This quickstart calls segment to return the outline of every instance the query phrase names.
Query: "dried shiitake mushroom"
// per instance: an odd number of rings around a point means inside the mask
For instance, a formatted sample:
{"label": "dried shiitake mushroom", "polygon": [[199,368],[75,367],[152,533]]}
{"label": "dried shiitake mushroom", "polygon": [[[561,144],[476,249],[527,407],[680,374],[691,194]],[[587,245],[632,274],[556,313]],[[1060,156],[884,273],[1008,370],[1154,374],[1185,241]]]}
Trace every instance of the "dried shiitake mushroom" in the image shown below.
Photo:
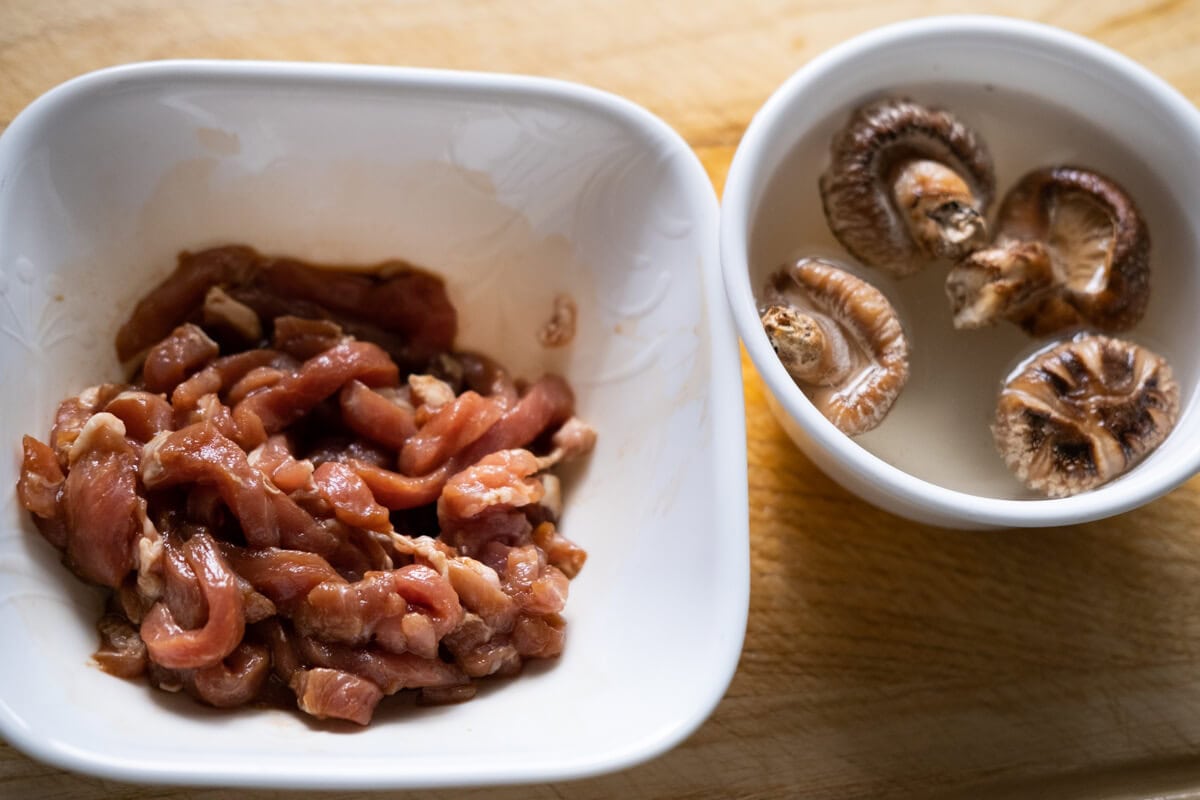
{"label": "dried shiitake mushroom", "polygon": [[1174,425],[1179,411],[1179,389],[1165,360],[1147,349],[1127,341],[1096,334],[1082,334],[1038,354],[1012,375],[1001,392],[992,431],[996,444],[1007,465],[1024,485],[1051,497],[1063,497],[1093,489],[1126,472],[1164,440]]}
{"label": "dried shiitake mushroom", "polygon": [[848,251],[866,265],[882,268],[898,276],[914,273],[932,259],[957,260],[988,241],[985,214],[994,194],[994,171],[989,151],[973,132],[951,114],[903,99],[887,98],[860,108],[832,141],[830,165],[820,179],[820,189],[829,228]]}
{"label": "dried shiitake mushroom", "polygon": [[956,329],[977,328],[1007,318],[1037,337],[1083,325],[1109,332],[1128,330],[1143,316],[1149,297],[1149,232],[1132,199],[1115,182],[1093,171],[1071,167],[1049,167],[1031,171],[1004,197],[997,220],[994,246],[974,252],[954,266],[947,276],[946,289],[952,307]]}
{"label": "dried shiitake mushroom", "polygon": [[888,413],[909,375],[908,346],[897,314],[884,295],[868,283],[828,263],[814,259],[803,259],[774,273],[767,289],[768,303],[760,318],[772,345],[791,377],[800,385],[822,414],[848,435],[857,435],[876,427]]}

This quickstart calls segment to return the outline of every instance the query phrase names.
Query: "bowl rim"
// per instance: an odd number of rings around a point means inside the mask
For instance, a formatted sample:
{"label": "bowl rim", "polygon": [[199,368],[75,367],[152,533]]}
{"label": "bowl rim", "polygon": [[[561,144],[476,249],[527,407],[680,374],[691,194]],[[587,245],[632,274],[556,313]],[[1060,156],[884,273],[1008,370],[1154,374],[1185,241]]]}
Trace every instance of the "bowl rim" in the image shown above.
{"label": "bowl rim", "polygon": [[1087,522],[1130,510],[1174,489],[1200,471],[1200,450],[1159,466],[1156,481],[1132,484],[1120,482],[1072,497],[1053,499],[1000,499],[950,489],[914,476],[890,464],[854,442],[820,414],[787,373],[773,351],[759,321],[749,272],[748,247],[756,194],[769,177],[761,174],[763,160],[783,117],[801,93],[849,63],[880,49],[967,40],[1018,43],[1048,52],[1064,52],[1106,75],[1118,76],[1147,95],[1200,142],[1200,113],[1181,93],[1134,60],[1088,38],[1045,24],[1007,17],[965,14],[919,18],[872,29],[832,47],[800,67],[771,95],[749,124],[731,162],[722,198],[720,241],[723,276],[734,319],[750,358],[780,407],[803,428],[805,433],[839,468],[870,480],[875,493],[894,499],[918,518],[954,519],[966,527],[1042,527]]}
{"label": "bowl rim", "polygon": [[521,99],[540,99],[596,113],[618,123],[640,139],[664,144],[683,163],[680,189],[702,213],[697,227],[702,257],[695,267],[708,320],[710,378],[708,386],[709,414],[714,426],[712,470],[724,489],[716,499],[714,557],[720,557],[729,600],[722,617],[729,627],[713,634],[722,644],[720,660],[707,666],[708,680],[685,717],[660,721],[643,731],[633,731],[616,746],[550,764],[545,761],[515,762],[496,769],[469,768],[460,773],[411,775],[401,771],[334,770],[318,775],[302,770],[295,775],[205,762],[181,771],[178,764],[152,765],[133,758],[112,758],[78,747],[76,743],[45,737],[14,713],[0,697],[0,735],[14,747],[40,762],[103,778],[138,783],[304,789],[418,789],[479,786],[576,779],[610,773],[650,760],[675,747],[705,722],[725,694],[739,663],[748,618],[750,585],[748,488],[745,479],[746,447],[744,401],[741,389],[738,340],[721,281],[717,233],[719,205],[714,187],[698,157],[678,133],[654,113],[624,97],[575,82],[538,76],[416,67],[256,60],[168,59],[125,64],[91,71],[53,87],[26,106],[0,135],[0,188],[6,171],[29,145],[43,118],[82,97],[127,85],[195,80],[261,81],[304,84],[325,88],[450,90]]}

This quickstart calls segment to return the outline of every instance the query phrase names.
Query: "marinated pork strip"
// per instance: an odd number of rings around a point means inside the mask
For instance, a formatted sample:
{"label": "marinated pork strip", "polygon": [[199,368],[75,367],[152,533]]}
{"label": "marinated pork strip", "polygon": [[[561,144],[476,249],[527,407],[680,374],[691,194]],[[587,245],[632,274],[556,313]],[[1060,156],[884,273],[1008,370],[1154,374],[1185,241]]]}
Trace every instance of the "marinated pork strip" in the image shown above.
{"label": "marinated pork strip", "polygon": [[375,643],[382,650],[395,653],[410,652],[423,658],[433,659],[439,656],[439,638],[429,617],[417,612],[409,612],[402,615],[386,618],[380,622],[375,631]]}
{"label": "marinated pork strip", "polygon": [[361,580],[349,583],[341,579],[323,582],[312,588],[294,610],[292,619],[298,633],[328,641],[356,645],[364,644],[373,638],[376,626],[385,619],[402,616],[408,610],[407,600],[397,592],[393,575],[386,572],[369,573]]}
{"label": "marinated pork strip", "polygon": [[90,418],[110,401],[128,387],[122,384],[102,384],[87,388],[77,396],[64,400],[57,408],[49,440],[49,444],[64,469],[68,466],[70,449]]}
{"label": "marinated pork strip", "polygon": [[[423,671],[440,679],[426,682],[442,684],[431,688],[448,689],[462,684],[457,682],[450,684],[439,669],[428,670],[410,654],[405,659],[353,659],[342,649],[325,646],[310,640],[304,641],[285,624],[276,619],[268,621],[258,628],[270,649],[272,670],[276,676],[294,691],[299,709],[318,718],[346,719],[366,726],[384,693],[377,683],[352,671],[324,666],[305,666],[309,662],[331,662],[356,663],[377,678],[395,684],[391,694],[400,689],[406,678],[411,681]],[[456,681],[465,680],[452,673]],[[301,656],[301,644],[307,655]]]}
{"label": "marinated pork strip", "polygon": [[[313,322],[328,323],[348,335],[354,335],[342,327],[341,322],[334,320],[331,312],[319,304],[295,298],[278,295],[252,283],[226,287],[227,294],[235,301],[251,309],[263,323],[270,323],[263,328],[273,328],[275,321],[289,317]],[[398,337],[394,337],[397,345],[402,344]],[[271,330],[271,340],[274,341],[274,332]],[[388,349],[382,342],[376,342]],[[355,338],[367,338],[359,336]]]}
{"label": "marinated pork strip", "polygon": [[567,577],[558,569],[546,563],[544,553],[533,544],[508,548],[502,585],[505,592],[510,595],[524,612],[538,616],[559,613],[565,606],[569,584]]}
{"label": "marinated pork strip", "polygon": [[206,598],[197,576],[185,554],[185,543],[174,535],[168,535],[163,542],[164,556],[162,564],[163,591],[161,600],[166,606],[171,616],[181,628],[192,629],[201,627],[208,616],[209,612]]}
{"label": "marinated pork strip", "polygon": [[260,366],[252,369],[230,387],[227,393],[228,404],[236,405],[253,393],[274,386],[286,377],[287,372],[273,366]]}
{"label": "marinated pork strip", "polygon": [[461,657],[468,654],[478,647],[496,638],[498,633],[507,633],[515,621],[515,615],[511,621],[507,630],[502,631],[491,625],[478,614],[471,612],[467,612],[459,626],[444,638],[442,643],[446,650],[458,662]]}
{"label": "marinated pork strip", "polygon": [[117,587],[136,565],[135,543],[141,530],[138,518],[137,471],[138,456],[126,439],[124,426],[118,418],[105,412],[98,412],[88,420],[71,447],[63,495],[66,529],[65,560],[68,566],[82,578],[109,587]]}
{"label": "marinated pork strip", "polygon": [[272,344],[275,349],[285,352],[303,361],[313,357],[335,346],[344,340],[345,334],[340,326],[332,320],[307,318],[290,315],[283,315],[274,318]]}
{"label": "marinated pork strip", "polygon": [[254,546],[275,546],[280,542],[279,524],[261,474],[250,466],[242,449],[220,433],[211,422],[201,422],[155,438],[142,450],[141,477],[146,488],[151,490],[176,485],[198,483],[212,484],[217,488],[222,499],[241,524],[247,541]]}
{"label": "marinated pork strip", "polygon": [[380,504],[391,510],[400,510],[416,508],[436,502],[451,473],[450,464],[444,465],[428,475],[419,477],[409,477],[360,459],[350,459],[345,462],[362,478]]}
{"label": "marinated pork strip", "polygon": [[[397,593],[408,601],[409,613],[403,618],[410,619],[414,614],[428,621],[433,635],[438,641],[462,622],[463,610],[458,597],[448,579],[428,566],[413,563],[390,571]],[[422,629],[423,625],[414,622],[412,626],[405,626],[406,633]],[[308,602],[315,606],[315,601],[311,593]]]}
{"label": "marinated pork strip", "polygon": [[560,377],[549,375],[534,383],[522,398],[481,436],[434,471],[419,477],[405,475],[356,459],[348,459],[347,463],[364,479],[381,505],[393,510],[416,508],[438,500],[447,481],[451,476],[496,451],[521,447],[528,444],[551,425],[565,421],[571,417],[574,402],[572,393]]}
{"label": "marinated pork strip", "polygon": [[[492,542],[488,555],[503,565],[504,578],[502,583],[494,570],[482,565],[474,569],[466,569],[470,559],[455,559],[456,565],[451,571],[451,579],[466,608],[470,609],[461,626],[443,640],[443,644],[469,676],[476,678],[497,674],[511,674],[519,669],[522,658],[548,658],[560,655],[565,637],[565,623],[557,613],[565,603],[567,579],[560,571],[545,564],[541,553],[534,546],[512,548]],[[484,601],[494,603],[496,595],[503,597],[507,608],[503,614],[489,618],[479,611]]]}
{"label": "marinated pork strip", "polygon": [[203,626],[190,629],[182,628],[166,604],[160,601],[151,608],[141,626],[140,633],[153,662],[168,669],[191,669],[212,666],[229,656],[242,639],[245,623],[242,594],[235,577],[211,536],[206,533],[196,533],[185,545],[184,554],[198,581],[207,609]]}
{"label": "marinated pork strip", "polygon": [[349,381],[356,379],[369,386],[396,385],[399,376],[398,368],[385,351],[368,342],[349,341],[336,346],[308,360],[295,372],[286,376],[276,384],[248,397],[234,408],[234,418],[240,429],[249,431],[252,419],[260,429],[260,433],[247,434],[249,438],[243,445],[253,447],[265,442],[267,435],[279,432],[302,417],[322,401],[334,395]]}
{"label": "marinated pork strip", "polygon": [[375,466],[353,461],[349,464],[364,480],[381,503],[391,509],[415,508],[437,500],[442,539],[449,545],[460,548],[464,555],[474,556],[487,541],[499,539],[515,544],[526,540],[531,531],[529,520],[515,509],[538,502],[542,495],[542,484],[535,478],[528,478],[539,469],[536,457],[524,450],[510,450],[490,454],[465,470],[453,472],[457,458],[423,478],[411,478]]}
{"label": "marinated pork strip", "polygon": [[495,423],[487,432],[464,451],[456,461],[461,467],[476,463],[485,455],[501,450],[524,447],[551,426],[565,422],[572,415],[574,406],[574,395],[564,380],[556,375],[547,375],[535,382],[508,412]]}
{"label": "marinated pork strip", "polygon": [[[493,543],[507,547],[526,544],[531,541],[532,525],[523,510],[501,505],[497,505],[471,517],[455,521],[441,530],[441,539],[462,555],[482,560],[494,569],[503,571],[506,555],[498,555],[494,561],[489,554],[489,547]],[[526,509],[535,507],[526,505]]]}
{"label": "marinated pork strip", "polygon": [[249,464],[245,452],[210,423],[203,422],[157,437],[142,450],[141,477],[148,490],[181,484],[208,483],[216,486],[222,499],[239,522],[247,542],[255,547],[291,546],[326,554],[336,551],[340,540],[288,497],[269,485],[260,472]]}
{"label": "marinated pork strip", "polygon": [[417,430],[412,408],[401,405],[357,380],[352,380],[343,387],[338,398],[343,422],[354,433],[393,450],[399,451]]}
{"label": "marinated pork strip", "polygon": [[[354,644],[366,643],[375,635],[377,627],[386,620],[416,613],[428,619],[435,642],[452,630],[461,619],[462,610],[452,585],[437,572],[423,565],[410,565],[393,570],[367,573],[361,581],[348,582],[323,559],[313,554],[270,548],[256,550],[226,546],[224,550],[236,570],[295,622],[299,632],[326,640]],[[417,623],[410,623],[399,630],[403,633],[418,630]],[[400,641],[393,630],[391,642]]]}
{"label": "marinated pork strip", "polygon": [[258,256],[251,248],[236,246],[229,246],[206,250],[195,254],[181,254],[177,268],[162,282],[139,301],[129,319],[120,329],[116,338],[116,350],[121,361],[129,361],[169,335],[172,330],[199,311],[210,288],[224,284],[239,284],[245,282],[255,267]]}
{"label": "marinated pork strip", "polygon": [[200,398],[191,412],[179,415],[177,419],[180,428],[191,426],[203,423],[208,423],[222,436],[237,442],[241,441],[244,437],[241,430],[233,417],[232,409],[221,402],[218,394],[207,394]]}
{"label": "marinated pork strip", "polygon": [[269,650],[272,673],[281,681],[287,685],[296,672],[304,667],[304,663],[298,651],[295,635],[278,617],[267,620],[255,627],[255,631],[265,642]]}
{"label": "marinated pork strip", "polygon": [[[49,520],[61,519],[62,514],[60,500],[65,480],[65,476],[54,452],[49,446],[26,434],[22,440],[22,466],[17,486],[18,498],[22,506],[39,518]],[[66,546],[65,539],[50,542],[60,549]]]}
{"label": "marinated pork strip", "polygon": [[447,560],[447,576],[464,609],[480,618],[492,631],[506,632],[511,629],[517,615],[517,607],[512,598],[503,590],[499,576],[495,570],[475,559],[467,557],[455,557]]}
{"label": "marinated pork strip", "polygon": [[512,509],[535,503],[542,497],[543,485],[533,476],[538,470],[537,459],[526,450],[512,449],[492,453],[453,476],[447,483],[438,501],[438,517],[443,531],[452,530],[463,521],[480,515],[487,511],[501,509]]}
{"label": "marinated pork strip", "polygon": [[328,503],[337,519],[347,525],[377,531],[388,531],[391,527],[388,510],[377,502],[366,482],[348,465],[337,462],[325,462],[312,473],[312,480],[317,492]]}
{"label": "marinated pork strip", "polygon": [[371,681],[381,688],[387,696],[404,689],[431,687],[446,687],[467,684],[467,677],[458,666],[435,659],[423,658],[412,653],[392,653],[370,646],[358,648],[343,644],[322,641],[314,637],[296,636],[297,649],[302,658],[312,665],[349,672]]}
{"label": "marinated pork strip", "polygon": [[341,670],[318,667],[294,671],[288,685],[296,693],[298,707],[306,713],[319,719],[338,719],[350,721],[365,726],[370,722],[376,707],[384,695],[382,690],[373,682],[352,673]]}
{"label": "marinated pork strip", "polygon": [[256,699],[261,692],[271,671],[270,654],[267,646],[242,641],[227,657],[212,665],[184,673],[184,684],[189,693],[206,703],[218,708],[230,708],[244,705]]}
{"label": "marinated pork strip", "polygon": [[220,347],[197,325],[187,323],[174,329],[171,334],[151,347],[142,365],[142,380],[146,389],[152,392],[171,392],[181,382],[216,358]]}
{"label": "marinated pork strip", "polygon": [[460,645],[451,649],[457,666],[470,678],[512,675],[520,671],[521,665],[521,658],[515,647],[509,640],[507,634],[485,639],[472,646]]}
{"label": "marinated pork strip", "polygon": [[124,390],[104,406],[104,410],[120,419],[124,425],[127,436],[141,444],[146,443],[158,433],[173,429],[175,425],[175,414],[170,404],[163,395],[139,390]]}
{"label": "marinated pork strip", "polygon": [[101,638],[101,645],[93,657],[102,670],[114,676],[124,678],[133,678],[141,675],[145,672],[147,664],[147,651],[136,627],[123,615],[108,613],[103,616],[96,625]]}
{"label": "marinated pork strip", "polygon": [[[377,629],[385,620],[400,619],[411,613],[419,614],[429,621],[435,642],[455,628],[462,617],[462,609],[449,581],[428,567],[415,564],[384,572],[368,572],[362,580],[350,583],[340,580],[325,581],[312,588],[294,610],[293,620],[298,632],[327,641],[356,645],[364,644],[374,638]],[[391,630],[389,642],[380,644],[395,652],[404,652],[405,630]],[[410,623],[407,630],[418,631],[419,623]]]}
{"label": "marinated pork strip", "polygon": [[427,422],[405,441],[399,453],[398,464],[401,473],[412,476],[424,475],[437,468],[485,434],[504,414],[504,409],[495,401],[468,390],[459,395],[452,401],[438,408]]}
{"label": "marinated pork strip", "polygon": [[221,549],[235,571],[277,606],[280,612],[290,616],[313,588],[325,582],[345,581],[326,559],[314,553],[270,547],[260,548],[244,548],[224,543]]}
{"label": "marinated pork strip", "polygon": [[171,394],[171,403],[177,414],[188,412],[195,407],[201,397],[230,390],[239,381],[255,369],[266,368],[285,370],[297,364],[289,356],[276,350],[256,349],[218,358],[177,386]]}
{"label": "marinated pork strip", "polygon": [[290,617],[298,613],[306,598],[313,589],[323,583],[346,584],[371,573],[381,566],[391,570],[391,557],[373,542],[364,545],[352,531],[342,549],[326,558],[310,552],[278,548],[242,548],[228,544],[223,545],[223,551],[236,571],[277,608],[280,613]]}
{"label": "marinated pork strip", "polygon": [[295,458],[287,436],[279,433],[268,438],[265,443],[248,454],[247,458],[249,463],[256,468],[278,488],[286,494],[291,494],[309,486],[314,470],[312,462],[308,460],[299,460]]}
{"label": "marinated pork strip", "polygon": [[518,618],[511,634],[511,643],[522,658],[552,658],[561,654],[565,641],[565,621],[559,614],[549,614],[541,616],[522,615]]}
{"label": "marinated pork strip", "polygon": [[411,358],[426,359],[451,349],[457,332],[457,313],[446,293],[443,281],[437,276],[400,261],[390,261],[379,265],[369,272],[334,271],[310,266],[291,259],[266,259],[255,277],[257,284],[275,294],[316,304],[338,315],[377,326],[404,338]]}
{"label": "marinated pork strip", "polygon": [[585,563],[587,555],[585,550],[559,533],[555,525],[550,522],[543,522],[532,531],[532,540],[545,554],[547,562],[557,568],[570,579],[577,576]]}

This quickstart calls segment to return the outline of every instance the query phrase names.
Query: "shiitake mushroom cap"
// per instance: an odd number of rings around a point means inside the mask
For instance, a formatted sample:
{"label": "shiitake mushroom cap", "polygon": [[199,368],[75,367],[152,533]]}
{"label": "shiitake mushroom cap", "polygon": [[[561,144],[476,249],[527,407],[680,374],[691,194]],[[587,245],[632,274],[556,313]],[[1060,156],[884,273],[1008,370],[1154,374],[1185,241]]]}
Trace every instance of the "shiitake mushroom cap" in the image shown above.
{"label": "shiitake mushroom cap", "polygon": [[976,251],[955,265],[947,275],[946,288],[958,329],[979,327],[1003,319],[1011,320],[1032,335],[1043,336],[1083,326],[1114,334],[1132,328],[1144,315],[1150,292],[1150,233],[1134,201],[1116,182],[1093,170],[1069,166],[1038,168],[1024,175],[1002,201],[995,226],[997,238],[993,246]]}
{"label": "shiitake mushroom cap", "polygon": [[[984,141],[949,111],[929,108],[907,99],[888,97],[861,107],[831,141],[831,162],[818,181],[824,209],[831,231],[856,260],[899,276],[911,275],[933,259],[958,259],[987,241],[985,215],[996,190],[992,160]],[[957,191],[945,186],[957,180],[961,184]],[[930,165],[942,166],[940,175],[930,169]],[[919,226],[913,222],[914,215],[922,217]],[[914,234],[917,227],[927,235]]]}
{"label": "shiitake mushroom cap", "polygon": [[1083,333],[1040,352],[1015,371],[1001,391],[992,428],[996,445],[1009,468],[1026,487],[1051,497],[1064,497],[1093,489],[1128,471],[1166,439],[1179,414],[1179,388],[1165,359],[1146,348],[1128,341],[1097,334]]}
{"label": "shiitake mushroom cap", "polygon": [[859,435],[879,425],[893,405],[909,377],[909,346],[897,313],[885,296],[876,287],[824,260],[805,258],[779,269],[772,277],[767,291],[768,303],[760,317],[767,335],[785,368],[822,414],[847,435]]}

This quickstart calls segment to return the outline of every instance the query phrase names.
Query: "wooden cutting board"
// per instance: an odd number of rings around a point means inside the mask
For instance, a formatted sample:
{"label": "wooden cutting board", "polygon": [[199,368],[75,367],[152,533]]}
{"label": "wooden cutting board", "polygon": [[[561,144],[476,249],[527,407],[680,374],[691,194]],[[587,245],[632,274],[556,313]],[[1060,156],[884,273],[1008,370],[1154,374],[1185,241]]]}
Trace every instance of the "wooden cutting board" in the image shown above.
{"label": "wooden cutting board", "polygon": [[[748,434],[753,582],[745,651],[729,692],[707,724],[671,754],[614,776],[531,788],[415,793],[412,798],[676,798],[1101,797],[1182,796],[1200,787],[1200,479],[1134,513],[1076,528],[979,534],[931,529],[874,510],[839,488],[793,447],[765,408],[763,384],[743,357]],[[1058,3],[1030,0],[968,4],[930,0],[636,2],[629,0],[574,2],[321,2],[118,0],[0,0],[0,126],[49,88],[79,73],[122,62],[171,57],[255,58],[400,64],[529,73],[582,81],[626,96],[661,116],[692,144],[719,190],[740,135],[756,109],[788,74],[828,47],[868,28],[909,17],[957,11],[1010,14],[1048,22],[1095,38],[1145,64],[1194,101],[1200,101],[1200,5],[1191,1]],[[224,798],[228,793],[126,786],[45,768],[0,744],[0,795],[18,797]]]}

